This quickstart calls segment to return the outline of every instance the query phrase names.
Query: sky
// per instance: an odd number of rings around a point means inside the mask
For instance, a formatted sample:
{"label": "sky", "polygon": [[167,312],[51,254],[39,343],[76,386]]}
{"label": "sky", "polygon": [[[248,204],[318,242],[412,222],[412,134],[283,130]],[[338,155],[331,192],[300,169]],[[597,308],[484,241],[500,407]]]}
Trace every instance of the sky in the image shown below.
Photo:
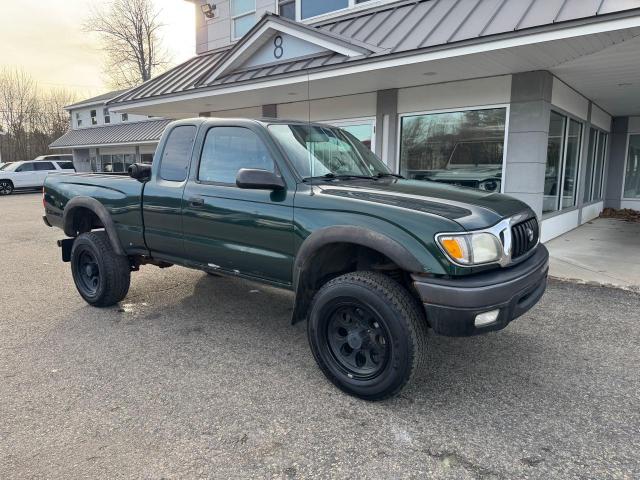
{"label": "sky", "polygon": [[[95,0],[0,0],[0,67],[20,67],[35,78],[42,87],[63,87],[76,91],[80,98],[96,95],[109,91],[103,73],[103,57],[98,40],[94,35],[83,32],[81,26]],[[184,0],[153,0],[161,14],[162,21],[166,26],[163,31],[164,45],[170,52],[174,65],[195,55],[195,8],[193,4]]]}

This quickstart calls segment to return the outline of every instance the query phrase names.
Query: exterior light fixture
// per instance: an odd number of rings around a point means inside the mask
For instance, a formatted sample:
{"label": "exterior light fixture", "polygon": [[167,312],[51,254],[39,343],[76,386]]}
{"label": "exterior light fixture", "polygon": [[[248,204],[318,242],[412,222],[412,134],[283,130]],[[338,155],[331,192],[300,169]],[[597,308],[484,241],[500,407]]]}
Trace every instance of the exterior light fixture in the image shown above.
{"label": "exterior light fixture", "polygon": [[215,16],[216,6],[215,4],[205,3],[200,6],[201,12],[208,18],[214,18]]}

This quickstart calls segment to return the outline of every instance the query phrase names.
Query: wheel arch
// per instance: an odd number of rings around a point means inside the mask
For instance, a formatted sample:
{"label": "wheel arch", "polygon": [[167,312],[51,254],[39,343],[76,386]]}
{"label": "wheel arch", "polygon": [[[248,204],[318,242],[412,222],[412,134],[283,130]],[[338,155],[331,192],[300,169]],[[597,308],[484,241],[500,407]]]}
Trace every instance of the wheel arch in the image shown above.
{"label": "wheel arch", "polygon": [[371,252],[389,260],[395,266],[399,269],[406,272],[419,272],[424,271],[424,267],[408,249],[395,240],[385,235],[363,227],[345,225],[339,226],[326,227],[315,231],[305,239],[297,253],[293,270],[293,288],[295,295],[292,323],[296,323],[305,319],[307,311],[323,277],[322,271],[326,266],[323,261],[323,257],[331,258],[332,248],[347,248],[352,247],[360,251]]}
{"label": "wheel arch", "polygon": [[89,228],[85,231],[89,231],[95,228],[104,228],[115,253],[119,255],[126,255],[119,240],[114,222],[109,212],[104,205],[94,198],[88,197],[74,197],[69,201],[65,207],[63,215],[63,229],[66,235],[70,237],[76,237],[83,232],[78,230],[78,223],[81,218],[85,218],[88,213],[94,214],[100,223],[100,225],[89,224]]}

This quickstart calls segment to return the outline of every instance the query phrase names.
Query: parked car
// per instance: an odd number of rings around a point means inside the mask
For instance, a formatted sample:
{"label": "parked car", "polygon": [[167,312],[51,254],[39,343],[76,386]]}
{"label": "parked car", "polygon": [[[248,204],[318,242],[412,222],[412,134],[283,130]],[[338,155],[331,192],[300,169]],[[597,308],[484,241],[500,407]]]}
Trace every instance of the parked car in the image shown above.
{"label": "parked car", "polygon": [[52,154],[50,155],[42,155],[35,158],[35,160],[45,160],[66,161],[73,162],[73,155],[71,154]]}
{"label": "parked car", "polygon": [[14,190],[34,189],[41,188],[47,175],[52,172],[71,171],[75,171],[72,162],[68,161],[44,161],[35,160],[31,161],[23,161],[13,162],[0,170],[0,195],[10,195]]}
{"label": "parked car", "polygon": [[406,174],[411,179],[432,181],[454,185],[479,189],[492,192],[501,192],[502,165],[493,163],[497,158],[502,159],[503,140],[482,139],[482,140],[458,142],[452,150],[444,169],[424,170],[408,170]]}
{"label": "parked car", "polygon": [[248,120],[195,119],[172,122],[162,136],[154,165],[134,164],[130,169],[130,177],[105,174],[56,174],[47,176],[43,191],[46,225],[60,227],[69,238],[59,240],[63,261],[69,262],[78,292],[89,305],[105,308],[126,298],[132,272],[147,264],[166,267],[176,264],[208,272],[256,280],[295,292],[292,322],[306,321],[309,344],[319,367],[336,386],[363,399],[376,400],[397,394],[415,373],[425,356],[427,327],[442,335],[467,336],[499,330],[532,307],[544,294],[548,268],[548,251],[538,242],[538,221],[529,206],[509,196],[428,182],[406,180],[390,172],[384,164],[351,134],[333,126],[280,121],[264,122]]}

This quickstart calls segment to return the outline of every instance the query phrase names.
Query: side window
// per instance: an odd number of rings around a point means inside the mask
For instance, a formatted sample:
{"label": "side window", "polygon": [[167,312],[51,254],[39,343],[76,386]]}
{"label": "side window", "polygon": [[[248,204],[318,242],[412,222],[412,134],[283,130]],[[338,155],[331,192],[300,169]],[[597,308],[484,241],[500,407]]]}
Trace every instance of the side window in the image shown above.
{"label": "side window", "polygon": [[34,170],[34,164],[32,163],[24,163],[16,169],[16,172],[29,172]]}
{"label": "side window", "polygon": [[249,168],[262,169],[274,172],[275,168],[273,160],[266,147],[257,135],[249,129],[240,127],[213,127],[208,132],[204,144],[197,178],[202,181],[229,184],[235,184],[237,172],[242,168]]}
{"label": "side window", "polygon": [[50,162],[36,162],[35,165],[35,170],[40,171],[55,170],[55,166]]}
{"label": "side window", "polygon": [[72,170],[74,169],[73,162],[69,161],[60,161],[59,160],[58,165],[61,169],[67,169]]}
{"label": "side window", "polygon": [[196,127],[189,125],[175,127],[170,133],[168,139],[164,147],[160,168],[160,177],[165,180],[181,182],[186,179],[192,149],[196,132]]}

